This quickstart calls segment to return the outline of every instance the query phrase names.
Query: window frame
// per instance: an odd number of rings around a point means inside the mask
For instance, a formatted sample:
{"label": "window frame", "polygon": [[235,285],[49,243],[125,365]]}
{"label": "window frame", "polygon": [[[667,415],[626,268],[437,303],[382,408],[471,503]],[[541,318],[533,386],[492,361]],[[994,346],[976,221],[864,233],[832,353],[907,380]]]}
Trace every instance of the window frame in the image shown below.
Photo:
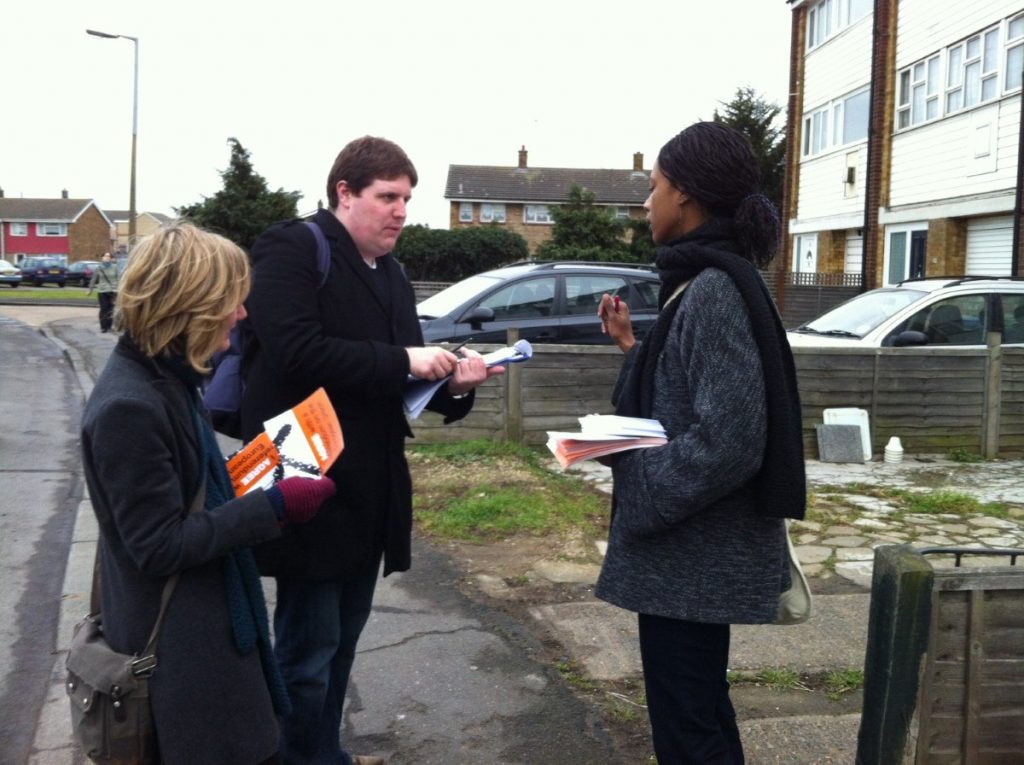
{"label": "window frame", "polygon": [[807,16],[807,27],[806,34],[808,51],[814,50],[872,12],[872,4],[866,0],[822,0],[809,9]]}
{"label": "window frame", "polygon": [[[67,237],[67,223],[45,222],[36,222],[36,234],[40,237]],[[49,229],[53,226],[53,232]]]}
{"label": "window frame", "polygon": [[523,220],[524,224],[533,225],[553,225],[554,220],[551,214],[551,209],[549,205],[543,204],[525,204],[523,211]]}
{"label": "window frame", "polygon": [[473,203],[469,202],[460,202],[458,212],[458,221],[461,223],[472,223],[474,218]]}
{"label": "window frame", "polygon": [[506,205],[503,203],[482,203],[480,211],[480,223],[507,223]]}
{"label": "window frame", "polygon": [[[870,103],[870,86],[864,86],[833,100],[804,115],[803,123],[804,133],[801,151],[804,158],[813,157],[866,141]],[[850,103],[858,97],[866,97],[868,108],[864,115],[863,135],[849,140],[845,134],[847,129],[846,112]]]}
{"label": "window frame", "polygon": [[28,228],[29,224],[26,222],[10,222],[10,236],[15,237],[28,237]]}

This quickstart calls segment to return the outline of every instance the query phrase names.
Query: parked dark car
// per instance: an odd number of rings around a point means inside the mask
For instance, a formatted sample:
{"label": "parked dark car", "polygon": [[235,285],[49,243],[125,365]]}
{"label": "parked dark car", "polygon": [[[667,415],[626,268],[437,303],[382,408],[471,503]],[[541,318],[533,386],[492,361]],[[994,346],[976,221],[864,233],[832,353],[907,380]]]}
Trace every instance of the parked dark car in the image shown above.
{"label": "parked dark car", "polygon": [[651,267],[627,264],[557,261],[532,261],[512,265],[471,276],[422,301],[416,307],[426,342],[448,342],[505,343],[508,328],[518,327],[520,337],[532,343],[607,344],[611,342],[602,332],[596,309],[603,293],[616,295],[629,306],[636,336],[640,338],[656,319],[659,277]]}
{"label": "parked dark car", "polygon": [[28,282],[38,287],[46,283],[52,283],[64,288],[66,284],[66,267],[59,258],[45,257],[27,257],[19,265],[22,272],[22,282]]}
{"label": "parked dark car", "polygon": [[21,282],[21,270],[6,260],[0,260],[0,284],[5,284],[17,289]]}
{"label": "parked dark car", "polygon": [[67,268],[66,277],[66,284],[74,286],[88,286],[95,271],[101,264],[99,261],[78,261],[70,264]]}

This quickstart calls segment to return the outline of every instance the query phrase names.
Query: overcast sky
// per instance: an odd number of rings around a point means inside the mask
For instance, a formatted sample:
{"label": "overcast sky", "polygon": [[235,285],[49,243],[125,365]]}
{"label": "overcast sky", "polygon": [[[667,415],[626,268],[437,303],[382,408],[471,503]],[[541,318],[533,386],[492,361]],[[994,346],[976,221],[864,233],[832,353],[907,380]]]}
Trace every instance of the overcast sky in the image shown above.
{"label": "overcast sky", "polygon": [[407,222],[448,228],[444,189],[448,164],[515,165],[519,146],[527,146],[530,166],[630,168],[634,151],[642,152],[648,169],[662,143],[694,120],[710,118],[716,107],[746,85],[785,108],[791,9],[785,0],[737,0],[709,3],[692,0],[639,0],[599,3],[592,0],[520,0],[510,3],[452,0],[401,0],[259,3],[182,0],[157,3],[147,0],[39,1],[8,2],[0,19],[0,58],[6,84],[0,129],[0,185],[7,197],[58,197],[65,188],[73,198],[94,198],[102,209],[128,209],[132,110],[133,43],[87,36],[86,28],[139,37],[139,101],[137,209],[164,213],[218,192],[229,158],[228,137],[238,138],[270,188],[301,192],[300,213],[316,208],[333,158],[347,141],[365,134],[381,135],[402,144],[420,172]]}

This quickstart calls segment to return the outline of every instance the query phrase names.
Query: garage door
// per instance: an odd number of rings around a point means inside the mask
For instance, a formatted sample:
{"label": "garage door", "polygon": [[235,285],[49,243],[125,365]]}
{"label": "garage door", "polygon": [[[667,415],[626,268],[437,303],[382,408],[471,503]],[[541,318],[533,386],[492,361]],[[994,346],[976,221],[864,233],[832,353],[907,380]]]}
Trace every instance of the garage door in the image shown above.
{"label": "garage door", "polygon": [[1011,263],[1012,231],[1012,216],[978,219],[968,221],[967,229],[966,260],[965,273],[969,275],[1006,275],[1010,273]]}

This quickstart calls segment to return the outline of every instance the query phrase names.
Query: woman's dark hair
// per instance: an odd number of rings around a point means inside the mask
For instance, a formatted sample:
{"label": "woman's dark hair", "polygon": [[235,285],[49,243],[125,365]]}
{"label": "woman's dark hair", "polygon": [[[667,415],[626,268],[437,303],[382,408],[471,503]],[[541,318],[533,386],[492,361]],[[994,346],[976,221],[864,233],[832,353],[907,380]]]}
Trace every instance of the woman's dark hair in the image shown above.
{"label": "woman's dark hair", "polygon": [[415,187],[418,181],[417,172],[405,152],[395,143],[383,138],[365,136],[348,143],[338,155],[329,174],[327,185],[328,204],[332,211],[338,206],[337,182],[344,180],[356,196],[377,180],[393,180],[405,176],[409,178],[411,186]]}
{"label": "woman's dark hair", "polygon": [[778,247],[779,223],[778,213],[771,201],[759,192],[760,174],[757,160],[745,136],[733,128],[717,122],[697,122],[684,130],[665,144],[660,151],[657,160],[658,169],[673,185],[696,200],[710,216],[732,219],[736,227],[737,237],[745,255],[758,266],[765,266],[772,260]]}

